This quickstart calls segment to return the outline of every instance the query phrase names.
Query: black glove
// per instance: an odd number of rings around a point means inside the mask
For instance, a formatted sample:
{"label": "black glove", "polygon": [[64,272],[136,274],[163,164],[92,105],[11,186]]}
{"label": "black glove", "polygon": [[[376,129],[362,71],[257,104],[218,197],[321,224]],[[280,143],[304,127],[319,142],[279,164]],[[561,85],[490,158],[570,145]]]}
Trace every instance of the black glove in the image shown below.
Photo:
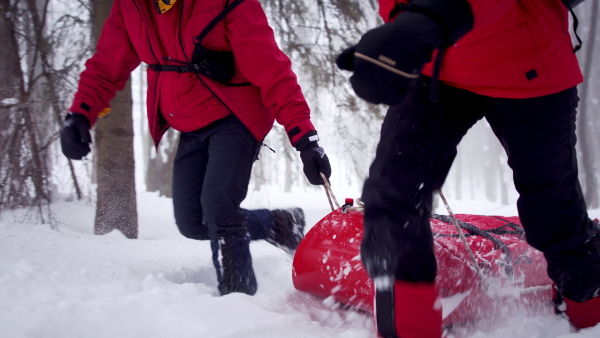
{"label": "black glove", "polygon": [[296,149],[300,152],[300,156],[303,163],[303,170],[310,183],[314,185],[323,185],[324,183],[320,173],[324,174],[329,181],[331,174],[331,168],[329,160],[323,148],[319,146],[317,142],[318,139],[316,131],[311,131],[300,138],[294,145]]}
{"label": "black glove", "polygon": [[357,95],[369,102],[377,104],[381,103],[392,105],[397,103],[401,100],[402,94],[412,87],[418,78],[424,65],[431,60],[432,52],[439,47],[449,46],[454,43],[471,29],[473,24],[473,16],[469,4],[464,0],[413,0],[405,11],[396,17],[395,21],[369,31],[363,36],[358,44],[347,49],[338,56],[336,63],[340,69],[355,71],[350,80],[353,88]]}
{"label": "black glove", "polygon": [[82,114],[69,112],[69,113],[65,119],[65,122],[61,130],[61,146],[63,154],[69,159],[80,160],[91,151],[89,144],[92,142],[90,131],[90,121]]}

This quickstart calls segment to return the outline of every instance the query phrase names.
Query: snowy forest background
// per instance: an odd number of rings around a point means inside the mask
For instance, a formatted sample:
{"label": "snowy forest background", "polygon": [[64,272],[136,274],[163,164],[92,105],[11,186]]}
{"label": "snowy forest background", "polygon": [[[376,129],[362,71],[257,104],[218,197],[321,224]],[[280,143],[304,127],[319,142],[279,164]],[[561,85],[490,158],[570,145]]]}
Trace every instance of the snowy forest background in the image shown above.
{"label": "snowy forest background", "polygon": [[[95,229],[100,235],[118,227],[129,239],[137,236],[137,221],[135,176],[145,182],[144,189],[170,197],[170,169],[179,134],[171,129],[156,152],[149,137],[145,117],[145,65],[135,70],[126,89],[118,94],[112,103],[112,113],[99,121],[95,129],[94,148],[87,161],[67,161],[60,151],[59,132],[65,113],[72,99],[83,64],[93,52],[99,30],[113,1],[84,0],[0,0],[0,76],[3,80],[0,86],[0,212],[16,208],[32,208],[29,217],[54,226],[51,205],[55,201],[86,200],[97,203]],[[341,189],[353,187],[359,190],[373,156],[385,107],[369,105],[355,97],[348,84],[348,74],[337,69],[333,60],[345,47],[357,42],[363,32],[380,24],[376,0],[261,0],[281,47],[290,57],[312,111],[313,120],[333,166],[332,185]],[[575,10],[580,22],[578,32],[584,45],[578,55],[586,80],[579,88],[581,99],[577,126],[581,183],[590,209],[600,207],[597,183],[600,172],[599,112],[600,64],[592,61],[598,54],[598,1],[586,1]],[[516,198],[510,171],[506,164],[506,155],[485,122],[480,122],[465,138],[443,191],[451,199],[482,199],[503,204],[513,204]],[[286,192],[314,190],[305,179],[299,157],[289,143],[282,127],[277,124],[264,142],[277,152],[263,151],[254,168],[251,189],[259,190],[267,186],[276,186]],[[134,147],[134,135],[140,140]],[[133,154],[143,154],[136,161]]]}
{"label": "snowy forest background", "polygon": [[[67,161],[60,151],[59,132],[86,59],[92,55],[97,35],[114,1],[110,0],[0,0],[0,231],[0,337],[29,337],[279,337],[364,338],[374,336],[373,319],[363,313],[344,309],[330,299],[321,300],[293,289],[290,257],[264,241],[252,242],[253,261],[260,287],[255,297],[239,294],[218,297],[208,242],[187,239],[180,235],[174,223],[170,199],[171,167],[178,134],[170,130],[156,152],[152,146],[145,118],[145,66],[135,69],[127,86],[111,103],[112,113],[100,119],[95,128],[93,150],[86,161]],[[333,166],[332,186],[338,198],[357,197],[372,160],[385,107],[372,106],[356,98],[348,85],[348,73],[337,70],[333,61],[340,51],[357,41],[365,31],[380,24],[376,0],[261,0],[282,49],[290,56],[312,110],[313,120]],[[478,123],[464,139],[444,190],[455,212],[516,216],[516,195],[504,152],[485,122]],[[309,185],[304,176],[299,156],[289,143],[282,127],[276,125],[265,141],[276,153],[264,149],[255,165],[249,195],[244,205],[249,208],[301,206],[305,209],[308,229],[330,211],[322,188]],[[581,180],[592,218],[600,218],[597,181],[600,174],[599,107],[600,74],[598,32],[599,1],[593,0],[576,7],[583,48],[578,54],[586,82],[579,87],[581,100],[578,118],[578,152]],[[529,337],[575,338],[600,336],[600,326],[575,333],[566,320],[550,313],[532,317],[509,308],[509,317],[457,328],[448,336],[480,338]]]}

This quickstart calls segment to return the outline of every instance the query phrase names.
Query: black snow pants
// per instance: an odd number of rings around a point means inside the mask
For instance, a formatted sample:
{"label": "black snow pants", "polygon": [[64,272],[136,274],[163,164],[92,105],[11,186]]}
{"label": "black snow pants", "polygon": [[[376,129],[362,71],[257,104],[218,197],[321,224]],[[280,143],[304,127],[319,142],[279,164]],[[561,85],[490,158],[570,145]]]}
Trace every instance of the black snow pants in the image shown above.
{"label": "black snow pants", "polygon": [[173,170],[173,200],[175,219],[181,233],[188,238],[203,240],[208,239],[217,240],[227,235],[246,231],[244,223],[248,215],[239,207],[247,194],[252,166],[258,155],[260,145],[246,127],[231,115],[197,131],[181,133]]}
{"label": "black snow pants", "polygon": [[575,129],[576,109],[579,98],[575,87],[552,95],[527,99],[508,99],[488,97],[441,84],[437,103],[429,100],[430,88],[429,78],[422,78],[412,91],[408,92],[400,104],[390,107],[382,126],[381,137],[362,195],[365,206],[365,235],[361,248],[362,260],[371,277],[392,276],[399,280],[411,282],[434,282],[437,269],[429,218],[431,214],[433,193],[442,187],[457,152],[457,146],[469,129],[479,120],[485,117],[505,150],[519,197],[517,204],[519,214],[529,244],[543,252],[548,262],[548,273],[562,294],[569,299],[581,302],[597,295],[600,287],[600,242],[597,225],[589,219],[579,182],[575,146],[576,140]]}

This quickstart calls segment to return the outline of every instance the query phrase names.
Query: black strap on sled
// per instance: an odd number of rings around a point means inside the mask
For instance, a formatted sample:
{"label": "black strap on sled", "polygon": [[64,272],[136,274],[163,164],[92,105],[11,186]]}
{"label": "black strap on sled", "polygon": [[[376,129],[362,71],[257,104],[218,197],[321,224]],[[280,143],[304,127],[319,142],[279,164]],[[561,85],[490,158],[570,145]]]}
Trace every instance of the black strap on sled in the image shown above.
{"label": "black strap on sled", "polygon": [[[498,235],[515,235],[521,238],[524,238],[524,229],[517,224],[508,221],[498,217],[495,217],[507,223],[503,226],[487,230],[484,230],[466,222],[460,220],[456,220],[460,228],[469,232],[465,234],[466,237],[476,235],[487,239],[493,243],[495,247],[501,250],[505,255],[505,271],[508,275],[512,275],[513,271],[512,267],[514,263],[512,257],[509,247],[501,240],[491,235],[493,234]],[[434,214],[430,217],[443,222],[452,224],[451,216]],[[435,233],[434,237],[458,237],[458,235],[443,234]],[[506,230],[508,226],[513,230]]]}

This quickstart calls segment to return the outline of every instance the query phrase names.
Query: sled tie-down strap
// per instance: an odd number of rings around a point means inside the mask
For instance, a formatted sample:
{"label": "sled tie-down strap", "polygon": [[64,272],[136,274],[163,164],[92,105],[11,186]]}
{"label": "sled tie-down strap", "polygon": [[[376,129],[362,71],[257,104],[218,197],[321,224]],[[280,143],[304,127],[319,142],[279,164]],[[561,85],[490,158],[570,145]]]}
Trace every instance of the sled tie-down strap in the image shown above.
{"label": "sled tie-down strap", "polygon": [[[494,217],[506,223],[505,225],[492,229],[487,230],[481,229],[471,224],[457,219],[447,202],[441,190],[438,190],[438,194],[444,203],[450,215],[444,215],[432,214],[431,218],[450,224],[453,224],[456,228],[457,234],[441,234],[433,232],[435,237],[456,237],[460,238],[470,258],[480,280],[480,287],[485,293],[489,286],[489,282],[480,267],[470,247],[466,241],[466,236],[470,236],[477,235],[482,237],[492,242],[496,248],[500,249],[505,254],[505,271],[508,276],[512,276],[514,272],[513,265],[512,255],[508,246],[500,239],[492,235],[514,235],[522,239],[526,236],[523,228],[517,224],[508,221],[499,217]],[[340,208],[331,188],[327,183],[325,176],[321,172],[325,185],[325,189],[332,212],[336,207]],[[364,205],[359,198],[357,207],[353,206],[353,202],[346,202],[341,209],[342,214],[351,211],[355,211],[364,212]],[[468,231],[467,235],[463,233],[462,229]]]}
{"label": "sled tie-down strap", "polygon": [[[508,222],[504,226],[488,230],[484,230],[466,222],[456,219],[456,221],[461,229],[468,231],[467,236],[477,235],[486,239],[492,242],[496,248],[500,249],[505,255],[505,271],[510,277],[513,274],[512,259],[511,253],[509,247],[500,239],[491,234],[504,235],[515,235],[522,237],[524,233],[523,229],[518,227],[516,224]],[[431,218],[447,223],[452,224],[454,220],[450,216],[444,215],[433,214]],[[453,235],[434,233],[434,236],[439,237],[459,237],[459,235]],[[506,230],[507,225],[515,230]]]}

